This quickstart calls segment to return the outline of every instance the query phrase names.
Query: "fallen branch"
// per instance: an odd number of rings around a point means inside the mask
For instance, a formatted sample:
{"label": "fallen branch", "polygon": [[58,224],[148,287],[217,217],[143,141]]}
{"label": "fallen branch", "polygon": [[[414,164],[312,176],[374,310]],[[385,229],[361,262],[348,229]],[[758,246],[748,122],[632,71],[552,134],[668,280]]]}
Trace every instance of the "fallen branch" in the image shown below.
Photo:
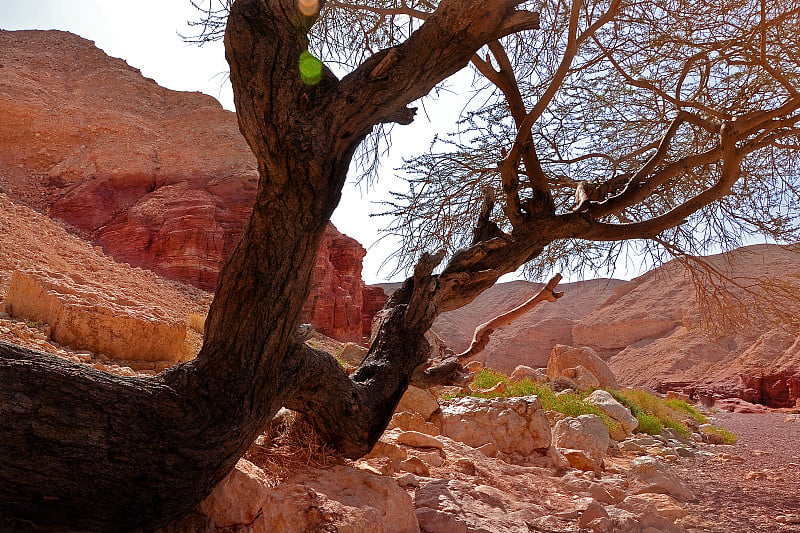
{"label": "fallen branch", "polygon": [[464,352],[457,355],[458,359],[468,359],[473,357],[482,352],[488,343],[493,332],[498,329],[510,324],[516,319],[524,315],[536,306],[543,301],[555,302],[558,299],[563,296],[563,292],[554,292],[555,287],[562,279],[561,274],[556,274],[536,295],[517,307],[503,314],[497,316],[477,327],[474,334],[470,347]]}

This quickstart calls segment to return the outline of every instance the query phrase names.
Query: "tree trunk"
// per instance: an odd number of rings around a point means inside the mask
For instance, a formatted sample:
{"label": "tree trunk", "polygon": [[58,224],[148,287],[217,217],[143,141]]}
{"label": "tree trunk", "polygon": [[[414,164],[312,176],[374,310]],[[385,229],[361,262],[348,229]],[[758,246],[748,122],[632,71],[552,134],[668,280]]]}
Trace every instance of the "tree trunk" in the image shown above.
{"label": "tree trunk", "polygon": [[[221,272],[217,292],[206,323],[205,342],[197,358],[152,378],[121,377],[5,343],[0,343],[0,516],[41,526],[59,526],[95,531],[152,530],[192,511],[233,466],[283,404],[306,413],[319,430],[350,458],[368,453],[384,429],[415,368],[426,359],[425,333],[440,310],[469,300],[503,273],[463,282],[471,296],[458,299],[430,274],[441,257],[423,260],[413,279],[387,305],[380,330],[363,364],[352,377],[346,376],[330,355],[291,343],[308,290],[316,252],[325,226],[339,198],[353,152],[375,124],[408,115],[407,104],[427,93],[437,83],[464,66],[483,44],[517,30],[535,26],[539,19],[517,10],[506,0],[445,0],[419,31],[392,53],[379,52],[340,82],[326,68],[318,85],[306,86],[298,75],[299,54],[307,48],[306,32],[314,20],[297,13],[294,0],[235,0],[225,38],[240,128],[259,161],[260,180],[253,213],[241,238]],[[512,245],[502,260],[504,265],[520,263],[534,248]]]}

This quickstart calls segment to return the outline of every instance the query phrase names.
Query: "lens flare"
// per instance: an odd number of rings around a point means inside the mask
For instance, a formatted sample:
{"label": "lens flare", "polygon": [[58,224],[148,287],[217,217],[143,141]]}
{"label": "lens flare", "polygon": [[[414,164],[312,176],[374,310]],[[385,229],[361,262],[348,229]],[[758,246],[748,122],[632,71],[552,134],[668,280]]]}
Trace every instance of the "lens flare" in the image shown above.
{"label": "lens flare", "polygon": [[313,16],[317,14],[319,10],[319,0],[298,0],[298,10],[305,16],[309,17]]}

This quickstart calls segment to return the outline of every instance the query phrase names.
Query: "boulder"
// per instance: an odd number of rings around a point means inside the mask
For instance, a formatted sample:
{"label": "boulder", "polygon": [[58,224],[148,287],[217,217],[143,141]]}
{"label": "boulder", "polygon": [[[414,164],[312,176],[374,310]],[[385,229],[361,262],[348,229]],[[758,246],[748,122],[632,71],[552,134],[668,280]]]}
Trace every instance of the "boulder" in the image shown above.
{"label": "boulder", "polygon": [[440,408],[435,396],[430,391],[413,386],[409,386],[406,392],[401,399],[395,411],[397,413],[406,411],[417,413],[426,420],[430,419],[431,415]]}
{"label": "boulder", "polygon": [[553,429],[553,444],[570,462],[573,467],[583,470],[592,470],[596,472],[600,471],[604,456],[610,444],[610,439],[608,431],[601,419],[595,415],[581,415],[577,417],[568,417],[558,421]]}
{"label": "boulder", "polygon": [[174,363],[190,358],[193,354],[186,340],[186,320],[174,316],[156,301],[157,292],[144,287],[115,287],[102,285],[76,272],[68,275],[53,271],[40,270],[22,271],[13,271],[6,302],[15,316],[49,324],[51,338],[60,344],[71,348],[99,353],[117,361]]}
{"label": "boulder", "polygon": [[685,501],[694,498],[691,490],[674,474],[666,463],[655,457],[647,455],[635,458],[631,463],[627,475],[629,486],[637,493],[655,493],[666,494],[673,497],[679,501]]}
{"label": "boulder", "polygon": [[367,349],[353,342],[347,342],[342,348],[337,357],[349,365],[356,366],[360,365],[367,353]]}
{"label": "boulder", "polygon": [[239,459],[234,469],[218,484],[207,498],[200,504],[200,510],[211,518],[218,527],[230,527],[242,524],[252,524],[261,511],[272,489],[265,473],[254,464],[244,459]]}
{"label": "boulder", "polygon": [[270,490],[261,514],[252,525],[253,533],[320,531],[337,531],[341,533],[410,533],[420,532],[410,495],[390,477],[380,476],[361,470],[340,465],[329,468],[311,469],[287,480]]}
{"label": "boulder", "polygon": [[541,405],[539,398],[535,396],[487,399],[467,397],[443,403],[441,415],[442,426],[441,431],[443,435],[476,448],[490,444],[500,453],[512,456],[526,457],[534,455],[543,455],[550,446],[551,436],[550,426]]}
{"label": "boulder", "polygon": [[551,379],[564,376],[564,370],[581,366],[583,367],[596,377],[601,387],[607,387],[616,388],[619,386],[613,373],[605,362],[597,355],[593,349],[586,347],[580,347],[576,348],[559,344],[555,346],[551,352],[547,367],[547,374]]}
{"label": "boulder", "polygon": [[622,436],[631,435],[638,426],[638,421],[628,408],[619,402],[609,393],[603,390],[594,390],[584,401],[594,405],[610,418],[619,424],[625,434]]}
{"label": "boulder", "polygon": [[397,443],[416,448],[433,448],[443,450],[443,443],[435,437],[427,434],[415,431],[403,431],[396,436]]}

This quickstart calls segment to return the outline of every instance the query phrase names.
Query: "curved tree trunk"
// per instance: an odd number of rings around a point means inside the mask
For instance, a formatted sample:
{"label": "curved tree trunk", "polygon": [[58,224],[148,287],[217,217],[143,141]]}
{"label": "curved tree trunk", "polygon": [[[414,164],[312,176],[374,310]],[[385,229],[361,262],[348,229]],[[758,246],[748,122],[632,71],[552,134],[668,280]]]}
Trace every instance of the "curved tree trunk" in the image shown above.
{"label": "curved tree trunk", "polygon": [[308,291],[315,254],[327,220],[337,204],[353,152],[374,124],[409,116],[405,105],[427,93],[435,84],[463,67],[480,46],[514,31],[535,26],[537,19],[506,0],[447,0],[405,44],[377,54],[340,82],[326,69],[319,85],[305,86],[297,74],[297,63],[313,20],[296,12],[294,0],[235,0],[228,23],[226,47],[241,130],[259,161],[260,180],[254,209],[246,229],[220,275],[218,289],[207,320],[205,342],[197,358],[152,378],[122,377],[0,342],[0,515],[41,525],[56,525],[94,531],[151,530],[193,510],[233,466],[283,404],[306,413],[320,431],[350,458],[366,454],[383,431],[415,368],[426,359],[424,334],[439,311],[465,304],[505,272],[541,249],[542,243],[498,242],[503,251],[490,262],[499,270],[486,274],[489,263],[475,254],[450,265],[443,281],[430,274],[442,256],[423,260],[413,278],[387,305],[382,326],[363,365],[349,378],[327,354],[290,344]]}

